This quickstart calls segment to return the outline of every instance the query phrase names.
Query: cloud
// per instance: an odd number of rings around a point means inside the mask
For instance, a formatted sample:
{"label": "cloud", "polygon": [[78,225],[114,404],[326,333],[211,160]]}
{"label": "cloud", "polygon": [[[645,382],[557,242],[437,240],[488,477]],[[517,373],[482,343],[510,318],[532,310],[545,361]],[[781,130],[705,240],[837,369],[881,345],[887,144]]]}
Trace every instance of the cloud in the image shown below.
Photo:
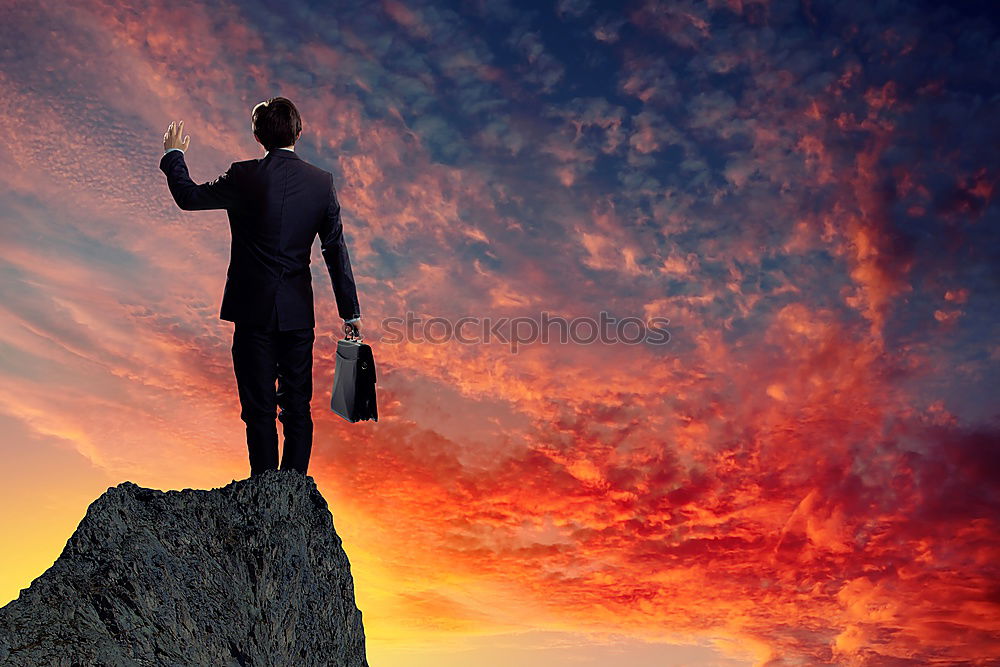
{"label": "cloud", "polygon": [[[182,213],[173,206],[157,169],[163,125],[181,117],[193,136],[189,162],[195,181],[210,181],[232,161],[260,155],[247,126],[252,104],[278,93],[296,100],[305,121],[299,155],[334,174],[362,305],[379,367],[380,423],[348,426],[318,410],[311,474],[342,491],[344,521],[354,521],[381,609],[384,637],[402,636],[418,616],[427,642],[533,626],[712,642],[735,655],[748,646],[757,664],[961,661],[996,652],[997,430],[992,390],[997,273],[995,84],[996,24],[965,10],[899,3],[644,2],[614,12],[580,1],[528,12],[508,3],[399,3],[275,13],[268,4],[14,3],[0,33],[8,47],[0,56],[0,173],[4,222],[2,259],[4,412],[27,432],[67,443],[104,474],[167,486],[210,485],[246,464],[226,324],[218,319],[229,232],[224,212]],[[668,317],[668,345],[476,345],[380,342],[382,317],[536,316],[541,309],[567,316]],[[319,331],[338,331],[322,263],[314,268]],[[317,336],[316,389],[333,378],[332,337]]]}

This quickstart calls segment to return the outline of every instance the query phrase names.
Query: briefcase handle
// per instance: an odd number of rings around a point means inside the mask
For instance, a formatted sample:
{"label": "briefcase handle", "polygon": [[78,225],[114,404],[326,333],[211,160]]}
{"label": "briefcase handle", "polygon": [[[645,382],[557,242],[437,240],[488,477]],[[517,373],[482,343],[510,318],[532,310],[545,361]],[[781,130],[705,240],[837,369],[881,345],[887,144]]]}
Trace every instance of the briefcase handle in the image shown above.
{"label": "briefcase handle", "polygon": [[360,334],[360,330],[357,336],[353,335],[354,328],[349,325],[349,324],[344,323],[345,335],[345,339],[348,340],[359,342],[359,343],[363,341],[363,335]]}

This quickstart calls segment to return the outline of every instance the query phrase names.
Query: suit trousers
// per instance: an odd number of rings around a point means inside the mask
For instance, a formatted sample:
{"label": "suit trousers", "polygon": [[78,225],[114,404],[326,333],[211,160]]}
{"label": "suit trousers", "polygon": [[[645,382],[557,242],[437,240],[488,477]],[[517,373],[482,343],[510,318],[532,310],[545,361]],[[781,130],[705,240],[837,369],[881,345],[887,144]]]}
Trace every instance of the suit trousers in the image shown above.
{"label": "suit trousers", "polygon": [[315,336],[313,327],[282,331],[278,330],[276,307],[268,323],[261,327],[235,324],[232,347],[232,355],[241,409],[241,419],[245,422],[251,477],[266,470],[278,468],[278,441],[275,415],[277,408],[282,408],[276,418],[282,422],[284,439],[280,470],[294,469],[306,475],[312,446],[313,426],[310,409],[312,394],[312,353]]}

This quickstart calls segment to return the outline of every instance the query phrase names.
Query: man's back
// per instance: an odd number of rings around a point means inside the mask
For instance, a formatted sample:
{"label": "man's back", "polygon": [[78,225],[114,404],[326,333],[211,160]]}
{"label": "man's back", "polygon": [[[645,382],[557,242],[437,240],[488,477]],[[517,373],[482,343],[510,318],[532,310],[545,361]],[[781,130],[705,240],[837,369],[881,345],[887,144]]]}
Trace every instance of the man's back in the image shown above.
{"label": "man's back", "polygon": [[348,320],[360,315],[357,293],[340,218],[340,208],[331,174],[303,160],[292,150],[278,148],[267,152],[263,158],[234,162],[226,173],[210,183],[195,185],[189,177],[182,150],[172,150],[161,156],[160,169],[166,174],[170,190],[177,204],[184,210],[227,209],[232,237],[230,261],[220,314],[221,319],[251,325],[265,325],[276,308],[280,331],[315,326],[310,260],[313,240],[319,234],[323,254],[333,286],[340,318]]}

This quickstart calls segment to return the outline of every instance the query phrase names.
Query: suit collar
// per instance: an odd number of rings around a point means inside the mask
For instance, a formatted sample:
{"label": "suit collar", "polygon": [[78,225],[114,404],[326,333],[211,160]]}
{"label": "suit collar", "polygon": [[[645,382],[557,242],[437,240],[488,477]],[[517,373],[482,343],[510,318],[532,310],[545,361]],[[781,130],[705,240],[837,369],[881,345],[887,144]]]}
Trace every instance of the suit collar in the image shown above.
{"label": "suit collar", "polygon": [[292,150],[286,150],[281,148],[277,148],[270,151],[261,159],[266,159],[272,156],[272,155],[276,155],[280,157],[296,159],[302,159]]}

